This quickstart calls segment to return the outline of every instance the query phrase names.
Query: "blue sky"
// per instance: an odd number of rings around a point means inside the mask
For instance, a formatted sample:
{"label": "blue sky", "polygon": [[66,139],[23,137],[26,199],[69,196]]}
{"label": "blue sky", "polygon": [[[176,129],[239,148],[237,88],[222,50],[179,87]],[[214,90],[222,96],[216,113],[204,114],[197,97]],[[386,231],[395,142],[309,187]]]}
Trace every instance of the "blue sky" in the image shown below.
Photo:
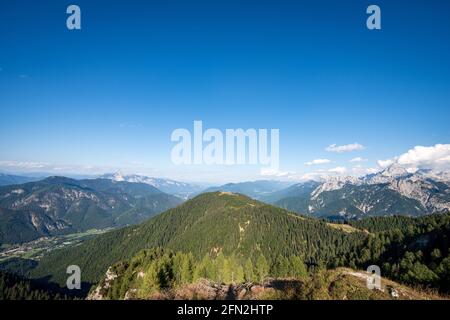
{"label": "blue sky", "polygon": [[[297,1],[72,1],[43,1],[3,0],[0,6],[0,171],[49,170],[79,172],[109,171],[117,169],[186,180],[223,181],[261,178],[256,166],[217,167],[205,166],[173,166],[169,155],[174,143],[170,141],[171,132],[178,127],[192,129],[194,120],[202,120],[205,128],[280,128],[280,170],[298,177],[309,172],[346,168],[349,173],[356,164],[348,161],[357,157],[365,159],[359,165],[364,169],[376,167],[378,160],[396,157],[415,147],[449,143],[450,95],[450,3],[446,1]],[[379,4],[382,14],[382,30],[371,31],[366,28],[366,7],[371,4]],[[82,14],[82,30],[70,31],[65,27],[68,4],[79,4]],[[337,153],[324,150],[331,144],[345,145],[359,142],[365,150]],[[309,166],[304,164],[315,159],[329,159],[330,163]]]}

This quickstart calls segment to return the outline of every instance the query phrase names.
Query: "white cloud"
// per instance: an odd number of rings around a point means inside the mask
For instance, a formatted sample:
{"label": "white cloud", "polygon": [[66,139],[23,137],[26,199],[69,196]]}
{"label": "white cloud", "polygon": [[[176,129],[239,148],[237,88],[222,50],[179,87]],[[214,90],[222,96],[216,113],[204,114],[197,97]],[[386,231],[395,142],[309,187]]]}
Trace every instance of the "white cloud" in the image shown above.
{"label": "white cloud", "polygon": [[450,170],[450,144],[437,144],[433,146],[416,146],[400,156],[390,159],[378,161],[378,165],[383,168],[393,164],[396,164],[408,169],[416,170],[421,168],[443,170]]}
{"label": "white cloud", "polygon": [[328,172],[333,173],[339,174],[343,174],[346,173],[347,169],[344,167],[337,167],[335,168],[329,169]]}
{"label": "white cloud", "polygon": [[17,173],[26,173],[28,172],[33,173],[37,172],[42,173],[47,173],[62,174],[99,174],[107,172],[113,172],[118,170],[114,167],[105,167],[97,166],[81,165],[59,164],[54,164],[41,162],[23,161],[0,160],[0,170],[4,170],[8,172]]}
{"label": "white cloud", "polygon": [[28,169],[32,169],[43,168],[47,166],[47,164],[38,162],[17,161],[0,161],[0,167],[13,168]]}
{"label": "white cloud", "polygon": [[352,143],[354,144],[341,145],[337,146],[339,145],[333,144],[328,146],[325,150],[331,152],[335,152],[339,153],[355,151],[359,150],[363,150],[366,148],[362,145],[357,143]]}
{"label": "white cloud", "polygon": [[317,180],[318,178],[318,174],[314,172],[310,172],[312,173],[306,173],[300,176],[300,180]]}
{"label": "white cloud", "polygon": [[379,168],[375,168],[376,167],[372,168],[367,168],[366,171],[367,174],[374,174],[380,171]]}
{"label": "white cloud", "polygon": [[450,156],[446,156],[441,158],[440,158],[436,160],[436,162],[441,163],[450,163]]}
{"label": "white cloud", "polygon": [[359,165],[356,166],[351,169],[351,171],[352,175],[357,176],[364,176],[368,174],[372,174],[376,173],[380,171],[380,168],[366,168]]}
{"label": "white cloud", "polygon": [[405,153],[399,156],[397,162],[398,164],[403,165],[420,167],[424,167],[439,165],[450,165],[450,144],[437,144],[434,146],[427,147],[421,146],[417,146]]}
{"label": "white cloud", "polygon": [[368,160],[361,157],[357,157],[352,159],[351,158],[350,162],[363,162]]}
{"label": "white cloud", "polygon": [[296,173],[293,172],[291,171],[282,171],[269,168],[261,168],[260,173],[262,176],[271,177],[287,177]]}
{"label": "white cloud", "polygon": [[324,164],[332,162],[328,159],[316,159],[305,163],[305,165],[309,166],[314,165]]}
{"label": "white cloud", "polygon": [[379,160],[377,161],[378,165],[382,168],[385,168],[393,164],[394,162],[395,161],[391,159],[388,159],[384,160]]}

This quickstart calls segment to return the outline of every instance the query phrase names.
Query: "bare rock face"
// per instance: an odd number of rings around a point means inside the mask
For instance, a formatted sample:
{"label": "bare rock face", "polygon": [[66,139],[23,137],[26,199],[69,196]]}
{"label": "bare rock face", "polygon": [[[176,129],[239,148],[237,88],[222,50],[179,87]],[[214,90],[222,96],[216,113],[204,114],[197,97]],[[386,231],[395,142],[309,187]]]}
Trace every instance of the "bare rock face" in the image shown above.
{"label": "bare rock face", "polygon": [[376,174],[363,179],[365,183],[372,184],[387,184],[390,189],[396,191],[405,197],[419,201],[429,212],[442,212],[450,210],[450,181],[447,173],[435,172],[431,170],[418,170],[413,173],[397,165],[393,165]]}
{"label": "bare rock face", "polygon": [[390,294],[392,298],[397,299],[400,297],[399,293],[398,292],[395,288],[391,288],[389,291]]}
{"label": "bare rock face", "polygon": [[209,300],[220,299],[221,296],[223,296],[223,291],[221,287],[216,285],[212,282],[207,280],[202,279],[199,282],[185,286],[174,291],[174,299],[178,300],[191,299]]}
{"label": "bare rock face", "polygon": [[250,292],[254,295],[259,295],[264,291],[264,287],[260,285],[255,285],[250,288]]}
{"label": "bare rock face", "polygon": [[[150,300],[239,300],[260,299],[275,294],[274,284],[269,281],[265,284],[261,285],[257,284],[247,283],[235,285],[236,284],[219,284],[206,279],[201,279],[194,283],[188,284],[175,288],[156,292],[144,298]],[[93,290],[88,296],[87,300],[102,300],[109,299],[104,295],[111,283],[118,276],[109,270],[108,271],[103,282]],[[142,299],[139,295],[138,289],[131,288],[125,293],[124,300],[131,300]]]}
{"label": "bare rock face", "polygon": [[87,300],[103,300],[105,299],[104,292],[111,286],[111,282],[119,276],[110,269],[112,268],[109,268],[106,273],[103,281],[88,295]]}
{"label": "bare rock face", "polygon": [[349,177],[331,177],[329,178],[315,189],[311,194],[311,199],[314,200],[323,192],[330,191],[338,190],[348,184],[355,185],[359,185],[362,183],[361,180],[355,177],[347,176]]}
{"label": "bare rock face", "polygon": [[239,300],[243,300],[247,294],[248,290],[247,292],[247,289],[244,288],[238,293],[237,298]]}
{"label": "bare rock face", "polygon": [[420,175],[414,175],[401,179],[394,179],[390,182],[389,187],[406,197],[417,200],[427,209],[432,212],[441,212],[446,210],[450,210],[450,188],[444,183],[439,184],[432,180],[427,179]]}
{"label": "bare rock face", "polygon": [[151,299],[160,299],[193,300],[245,300],[258,299],[272,295],[276,292],[273,283],[269,282],[262,285],[249,283],[237,284],[218,284],[206,279],[200,279],[198,282],[180,287],[167,292],[164,294],[159,293],[151,297]]}
{"label": "bare rock face", "polygon": [[[323,182],[311,193],[309,201],[308,211],[313,214],[320,211],[327,206],[323,195],[328,192],[338,191],[342,190],[341,199],[349,200],[362,214],[370,213],[373,207],[380,202],[383,195],[387,191],[393,191],[400,196],[417,201],[419,203],[409,211],[416,211],[422,214],[441,213],[450,212],[450,184],[449,173],[435,172],[431,170],[408,170],[398,165],[391,165],[391,166],[377,173],[358,178],[354,177],[329,177]],[[355,198],[352,193],[356,191],[344,192],[346,186],[352,186],[352,190],[359,190],[363,192],[367,195],[366,199]],[[343,208],[340,214],[347,215],[346,208]],[[385,207],[389,208],[389,203],[384,203]],[[371,196],[368,187],[374,192]]]}
{"label": "bare rock face", "polygon": [[131,289],[127,291],[125,295],[124,300],[132,300],[136,299],[136,297],[137,289]]}

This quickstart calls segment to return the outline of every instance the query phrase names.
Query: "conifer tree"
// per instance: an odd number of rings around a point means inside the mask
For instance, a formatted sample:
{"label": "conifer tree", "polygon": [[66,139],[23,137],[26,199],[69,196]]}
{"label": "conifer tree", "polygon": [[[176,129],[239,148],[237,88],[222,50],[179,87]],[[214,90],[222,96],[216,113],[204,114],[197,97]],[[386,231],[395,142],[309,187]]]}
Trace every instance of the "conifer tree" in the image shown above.
{"label": "conifer tree", "polygon": [[256,280],[254,271],[254,267],[252,262],[250,258],[247,258],[246,263],[245,261],[244,273],[245,281],[248,282],[252,282]]}
{"label": "conifer tree", "polygon": [[295,277],[296,278],[303,278],[307,277],[308,274],[307,269],[300,257],[296,256],[292,256],[290,259],[291,272],[291,276]]}
{"label": "conifer tree", "polygon": [[188,283],[192,282],[193,273],[194,261],[193,255],[190,252],[188,255],[184,255],[182,256],[181,269],[181,283]]}
{"label": "conifer tree", "polygon": [[244,272],[244,271],[243,267],[240,265],[239,264],[236,270],[235,283],[243,283],[245,279]]}
{"label": "conifer tree", "polygon": [[223,282],[223,267],[225,258],[222,252],[219,252],[215,260],[214,259],[215,270],[216,276],[215,281],[219,282]]}
{"label": "conifer tree", "polygon": [[230,261],[228,258],[224,258],[221,270],[222,277],[221,277],[223,282],[226,283],[232,283],[233,281],[233,273],[231,268]]}
{"label": "conifer tree", "polygon": [[261,253],[257,260],[257,265],[256,267],[258,280],[262,283],[263,283],[266,276],[268,275],[269,271],[269,266],[267,260]]}

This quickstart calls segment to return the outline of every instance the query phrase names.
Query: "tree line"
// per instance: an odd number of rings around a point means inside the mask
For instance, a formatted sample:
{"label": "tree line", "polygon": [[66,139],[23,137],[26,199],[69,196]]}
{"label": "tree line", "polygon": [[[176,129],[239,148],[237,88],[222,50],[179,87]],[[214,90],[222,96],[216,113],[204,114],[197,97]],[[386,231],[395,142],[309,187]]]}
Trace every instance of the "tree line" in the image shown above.
{"label": "tree line", "polygon": [[243,260],[234,255],[227,256],[220,252],[214,257],[208,254],[197,260],[192,253],[175,252],[165,249],[157,248],[144,250],[130,260],[118,263],[110,270],[119,276],[107,286],[105,296],[111,299],[123,299],[129,288],[137,288],[138,297],[145,298],[154,293],[159,291],[197,282],[201,279],[207,279],[219,284],[262,283],[269,277],[284,278],[293,278],[300,279],[308,276],[307,268],[299,256],[284,257],[280,256],[277,260],[270,264],[263,254],[259,255],[255,261],[249,258]]}
{"label": "tree line", "polygon": [[398,216],[390,217],[378,217],[349,222],[353,226],[365,229],[371,233],[360,246],[359,250],[351,251],[343,258],[337,261],[335,265],[347,265],[353,268],[365,268],[371,264],[379,265],[384,276],[410,285],[431,288],[436,288],[443,293],[450,293],[450,254],[449,250],[450,234],[450,214],[436,214],[419,218],[411,218]]}
{"label": "tree line", "polygon": [[7,272],[0,271],[0,300],[55,300],[66,299],[70,298],[67,296],[46,288],[42,285],[35,283],[35,282]]}

